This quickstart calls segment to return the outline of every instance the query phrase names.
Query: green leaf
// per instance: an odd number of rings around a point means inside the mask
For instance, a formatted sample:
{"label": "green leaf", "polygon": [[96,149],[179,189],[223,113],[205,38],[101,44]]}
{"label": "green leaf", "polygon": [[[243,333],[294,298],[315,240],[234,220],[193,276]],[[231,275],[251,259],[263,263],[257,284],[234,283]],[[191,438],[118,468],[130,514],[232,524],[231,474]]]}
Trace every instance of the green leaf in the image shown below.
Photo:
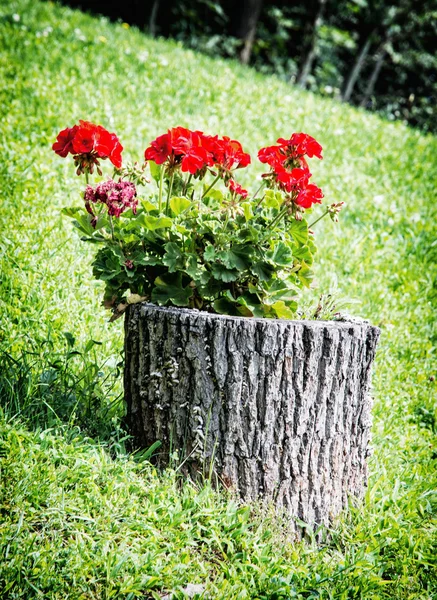
{"label": "green leaf", "polygon": [[222,223],[216,220],[210,219],[207,214],[199,223],[199,228],[198,233],[210,233],[214,235],[216,234],[218,230],[222,229]]}
{"label": "green leaf", "polygon": [[286,305],[284,301],[277,301],[271,305],[278,319],[293,319],[295,316],[295,312],[297,308],[297,302],[292,303],[294,310],[289,306]]}
{"label": "green leaf", "polygon": [[87,213],[85,214],[76,214],[76,220],[72,223],[77,228],[83,233],[89,236],[93,236],[96,230],[91,224],[92,216]]}
{"label": "green leaf", "polygon": [[95,345],[102,345],[102,342],[97,341],[92,339],[90,339],[85,346],[84,351],[84,353],[88,353]]}
{"label": "green leaf", "polygon": [[204,257],[205,261],[209,262],[215,260],[216,256],[216,252],[214,246],[211,245],[207,245],[204,252]]}
{"label": "green leaf", "polygon": [[165,265],[168,266],[170,273],[183,269],[185,262],[185,258],[179,247],[175,242],[169,242],[164,245],[166,252],[162,260]]}
{"label": "green leaf", "polygon": [[65,215],[72,218],[77,218],[77,215],[87,211],[82,207],[65,207],[61,209],[61,214]]}
{"label": "green leaf", "polygon": [[255,293],[246,293],[241,296],[237,299],[241,306],[245,306],[247,310],[249,310],[254,317],[261,318],[265,316],[262,304],[260,302],[258,295]]}
{"label": "green leaf", "polygon": [[177,216],[190,207],[192,203],[189,199],[182,197],[172,197],[170,200],[170,207],[173,213]]}
{"label": "green leaf", "polygon": [[93,263],[93,274],[98,279],[106,281],[116,278],[121,272],[121,264],[123,264],[118,256],[112,252],[112,248],[105,247],[100,249],[97,253]]}
{"label": "green leaf", "polygon": [[[223,192],[218,189],[213,188],[209,191],[205,197],[205,198],[209,198],[214,200],[219,204],[223,202],[224,196]],[[204,185],[203,189],[203,193],[207,190],[208,186]]]}
{"label": "green leaf", "polygon": [[150,215],[140,214],[141,220],[140,219],[141,224],[149,230],[154,231],[158,229],[169,228],[173,222],[171,218],[167,217],[155,217]]}
{"label": "green leaf", "polygon": [[120,265],[124,265],[126,258],[120,246],[117,244],[112,243],[111,245],[107,246],[108,251],[118,258],[119,262]]}
{"label": "green leaf", "polygon": [[143,200],[141,200],[141,204],[144,209],[146,212],[157,211],[158,209],[158,207],[147,199]]}
{"label": "green leaf", "polygon": [[240,271],[247,269],[250,263],[250,259],[251,249],[247,246],[242,246],[234,245],[227,251],[222,251],[217,254],[217,256],[224,264],[228,269],[237,269]]}
{"label": "green leaf", "polygon": [[257,243],[261,237],[264,231],[258,229],[254,227],[249,223],[247,226],[237,232],[238,237],[239,241],[246,242],[250,242]]}
{"label": "green leaf", "polygon": [[275,269],[268,263],[264,261],[260,261],[251,266],[251,272],[258,276],[261,281],[269,281],[272,277],[275,271]]}
{"label": "green leaf", "polygon": [[225,314],[231,316],[237,316],[252,317],[253,313],[245,306],[240,304],[234,300],[230,300],[230,298],[222,297],[214,301],[214,308],[217,313],[221,314]]}
{"label": "green leaf", "polygon": [[295,258],[301,261],[303,261],[310,265],[312,264],[313,258],[309,248],[306,244],[295,249],[293,253]]}
{"label": "green leaf", "polygon": [[161,165],[157,165],[155,162],[150,160],[149,162],[149,166],[151,175],[155,181],[159,182],[160,181],[161,171],[163,167]]}
{"label": "green leaf", "polygon": [[280,193],[275,193],[275,191],[273,190],[266,190],[264,199],[262,205],[266,207],[266,208],[270,208],[279,209],[280,206],[282,202],[282,197]]}
{"label": "green leaf", "polygon": [[295,240],[297,242],[301,244],[305,244],[308,239],[308,225],[305,219],[301,221],[293,220],[290,225],[289,231],[292,236]]}
{"label": "green leaf", "polygon": [[314,276],[313,272],[308,265],[307,265],[303,262],[301,267],[297,273],[299,279],[305,287],[309,287],[314,278]]}
{"label": "green leaf", "polygon": [[185,236],[192,233],[192,230],[191,230],[184,226],[179,224],[175,225],[175,230],[182,235]]}
{"label": "green leaf", "polygon": [[184,270],[192,279],[196,281],[200,280],[202,275],[206,271],[199,269],[199,264],[197,259],[197,255],[193,254],[189,254],[188,257],[187,263]]}
{"label": "green leaf", "polygon": [[267,253],[267,258],[274,264],[282,266],[286,266],[293,262],[293,254],[289,246],[283,242],[278,242],[272,250]]}
{"label": "green leaf", "polygon": [[252,219],[254,217],[252,209],[252,204],[249,202],[244,202],[240,205],[242,206],[244,211],[244,215],[246,222],[247,222]]}
{"label": "green leaf", "polygon": [[162,265],[163,263],[162,257],[155,256],[151,255],[147,255],[144,251],[139,250],[132,255],[132,260],[134,264],[146,266],[151,266]]}
{"label": "green leaf", "polygon": [[75,344],[75,337],[69,332],[64,332],[64,337],[65,337],[70,348],[73,348]]}
{"label": "green leaf", "polygon": [[208,272],[204,271],[201,275],[201,283],[198,287],[199,292],[202,297],[211,299],[217,296],[222,290],[222,283],[211,276]]}
{"label": "green leaf", "polygon": [[183,287],[182,282],[182,273],[165,273],[155,279],[155,287],[152,291],[151,300],[159,305],[166,305],[169,303],[176,306],[189,306],[189,300],[193,294],[193,289],[189,286]]}
{"label": "green leaf", "polygon": [[215,262],[212,266],[211,271],[215,279],[225,282],[229,282],[234,281],[238,278],[239,274],[237,270],[229,269],[223,265]]}
{"label": "green leaf", "polygon": [[295,281],[296,275],[293,275],[285,279],[275,279],[270,285],[266,286],[266,290],[269,298],[278,300],[281,299],[288,301],[290,301],[297,295],[297,291],[295,287],[296,283]]}

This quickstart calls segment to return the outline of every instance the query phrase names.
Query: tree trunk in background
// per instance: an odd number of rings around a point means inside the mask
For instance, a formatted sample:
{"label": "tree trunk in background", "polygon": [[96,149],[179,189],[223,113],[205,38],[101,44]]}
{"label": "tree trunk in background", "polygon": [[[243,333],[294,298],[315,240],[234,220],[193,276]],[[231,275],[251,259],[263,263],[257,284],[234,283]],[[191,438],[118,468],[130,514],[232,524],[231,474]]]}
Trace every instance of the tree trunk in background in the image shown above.
{"label": "tree trunk in background", "polygon": [[264,499],[313,526],[326,524],[346,506],[349,494],[362,497],[366,484],[367,474],[366,462],[371,420],[371,404],[369,395],[370,371],[380,330],[365,322],[289,321],[236,318],[185,309],[163,308],[147,304],[129,306],[125,324],[125,396],[127,404],[127,422],[137,446],[147,448],[158,440],[163,442],[154,461],[160,466],[169,465],[169,455],[177,449],[181,470],[195,479],[213,474],[213,480],[231,488],[246,501]]}
{"label": "tree trunk in background", "polygon": [[157,27],[156,21],[160,2],[160,0],[154,0],[151,11],[149,21],[149,33],[152,37],[156,37]]}
{"label": "tree trunk in background", "polygon": [[344,92],[342,93],[341,100],[345,102],[349,102],[356,83],[363,67],[365,63],[367,56],[369,52],[374,32],[372,32],[367,38],[359,54],[347,80],[344,88]]}
{"label": "tree trunk in background", "polygon": [[374,67],[369,78],[363,97],[360,103],[360,107],[366,107],[370,98],[373,94],[375,86],[381,71],[387,52],[387,46],[391,38],[387,38],[379,47],[375,55],[375,62]]}
{"label": "tree trunk in background", "polygon": [[243,40],[244,44],[239,56],[240,60],[243,64],[249,64],[258,22],[262,8],[263,0],[243,0],[242,5],[242,10],[238,27],[236,33],[237,37]]}
{"label": "tree trunk in background", "polygon": [[319,0],[319,8],[313,25],[311,41],[309,49],[298,76],[296,82],[298,86],[305,88],[307,84],[308,78],[311,73],[314,60],[317,54],[318,35],[319,29],[323,21],[324,12],[326,7],[327,0]]}

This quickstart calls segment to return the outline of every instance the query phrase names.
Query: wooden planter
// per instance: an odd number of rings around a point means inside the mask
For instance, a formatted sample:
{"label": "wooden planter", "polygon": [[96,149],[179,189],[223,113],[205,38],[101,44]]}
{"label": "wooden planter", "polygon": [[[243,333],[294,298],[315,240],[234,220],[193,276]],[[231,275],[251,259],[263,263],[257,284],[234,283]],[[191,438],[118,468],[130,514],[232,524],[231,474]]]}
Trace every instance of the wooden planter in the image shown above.
{"label": "wooden planter", "polygon": [[163,467],[168,464],[170,454],[177,450],[185,472],[194,477],[211,473],[227,487],[231,487],[246,501],[264,498],[311,525],[326,524],[346,506],[348,495],[362,496],[367,480],[366,462],[371,422],[371,406],[369,394],[370,371],[380,331],[366,322],[288,321],[231,317],[185,309],[163,308],[148,304],[129,306],[125,324],[125,391],[128,425],[138,447],[148,448],[157,440],[163,442],[154,460]]}

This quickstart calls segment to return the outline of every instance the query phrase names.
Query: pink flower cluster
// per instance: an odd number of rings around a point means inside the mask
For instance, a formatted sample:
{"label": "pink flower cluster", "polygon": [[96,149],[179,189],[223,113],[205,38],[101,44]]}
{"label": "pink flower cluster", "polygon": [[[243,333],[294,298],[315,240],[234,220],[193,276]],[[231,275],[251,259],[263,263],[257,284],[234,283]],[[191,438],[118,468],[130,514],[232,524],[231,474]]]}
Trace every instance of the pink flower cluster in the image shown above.
{"label": "pink flower cluster", "polygon": [[135,215],[138,203],[136,187],[133,183],[120,180],[117,182],[113,180],[109,180],[98,184],[95,188],[89,185],[86,188],[84,196],[86,210],[93,216],[92,224],[94,228],[97,221],[97,217],[93,210],[92,204],[105,204],[108,209],[108,215],[113,216],[118,218],[124,211],[131,208]]}
{"label": "pink flower cluster", "polygon": [[270,172],[262,176],[269,179],[283,191],[291,195],[294,202],[302,208],[309,208],[315,203],[320,203],[323,196],[322,190],[317,186],[308,182],[311,176],[305,156],[322,159],[322,147],[314,138],[304,133],[294,133],[289,140],[281,138],[277,140],[277,145],[261,148],[258,154],[259,160],[263,163],[268,164],[271,168]]}

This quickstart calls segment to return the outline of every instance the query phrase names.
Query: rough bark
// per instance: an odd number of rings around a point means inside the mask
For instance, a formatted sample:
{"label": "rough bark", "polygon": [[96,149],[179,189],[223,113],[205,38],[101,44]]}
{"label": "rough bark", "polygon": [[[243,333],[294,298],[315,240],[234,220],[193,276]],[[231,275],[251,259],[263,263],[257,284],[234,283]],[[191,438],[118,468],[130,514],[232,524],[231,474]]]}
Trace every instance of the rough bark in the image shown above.
{"label": "rough bark", "polygon": [[235,318],[185,309],[159,308],[147,303],[129,306],[125,326],[125,393],[130,431],[139,447],[148,448],[157,440],[163,442],[155,461],[162,466],[168,464],[170,454],[177,449],[185,471],[193,477],[211,473],[226,486],[232,488],[246,501],[264,498],[311,525],[325,524],[345,506],[349,494],[361,496],[366,486],[367,470],[366,464],[371,420],[369,388],[371,366],[380,330],[364,322],[288,321]]}
{"label": "rough bark", "polygon": [[157,32],[157,17],[159,8],[160,0],[154,0],[152,7],[151,13],[150,13],[148,29],[151,37],[155,37]]}
{"label": "rough bark", "polygon": [[244,0],[241,5],[241,14],[238,28],[236,34],[244,43],[244,44],[239,56],[240,60],[244,65],[249,63],[255,38],[256,30],[262,8],[263,0]]}
{"label": "rough bark", "polygon": [[378,79],[386,57],[387,53],[387,46],[391,38],[387,38],[380,46],[375,55],[375,60],[374,67],[368,80],[364,94],[359,106],[362,107],[366,107],[370,99],[373,94],[376,83]]}
{"label": "rough bark", "polygon": [[349,102],[353,92],[356,83],[361,72],[363,68],[372,43],[372,38],[375,32],[372,32],[367,38],[364,44],[361,49],[352,69],[346,82],[343,93],[341,99],[344,102]]}
{"label": "rough bark", "polygon": [[327,1],[328,0],[319,0],[319,8],[313,26],[310,45],[304,61],[301,68],[296,81],[296,85],[306,89],[307,82],[312,70],[313,63],[317,55],[317,50],[319,34],[319,31],[322,24]]}

